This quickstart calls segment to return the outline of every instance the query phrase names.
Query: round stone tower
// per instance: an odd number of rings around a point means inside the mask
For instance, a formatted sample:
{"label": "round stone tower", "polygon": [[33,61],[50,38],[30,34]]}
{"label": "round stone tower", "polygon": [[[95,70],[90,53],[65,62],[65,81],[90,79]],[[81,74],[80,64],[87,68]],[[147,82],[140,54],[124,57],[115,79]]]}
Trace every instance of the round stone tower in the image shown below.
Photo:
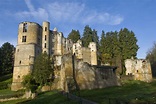
{"label": "round stone tower", "polygon": [[13,90],[18,90],[22,88],[22,84],[21,83],[23,79],[23,76],[28,74],[32,72],[35,57],[40,53],[41,53],[41,45],[42,29],[40,25],[36,23],[32,22],[23,22],[19,24],[18,33],[18,42],[16,47],[15,58],[14,64],[13,77],[13,82],[11,88]]}
{"label": "round stone tower", "polygon": [[90,42],[88,47],[90,48],[91,54],[91,65],[97,65],[97,52],[96,43],[94,42]]}
{"label": "round stone tower", "polygon": [[45,52],[48,54],[50,54],[50,23],[48,22],[43,22],[42,29],[43,29],[42,32],[42,50],[43,54]]}

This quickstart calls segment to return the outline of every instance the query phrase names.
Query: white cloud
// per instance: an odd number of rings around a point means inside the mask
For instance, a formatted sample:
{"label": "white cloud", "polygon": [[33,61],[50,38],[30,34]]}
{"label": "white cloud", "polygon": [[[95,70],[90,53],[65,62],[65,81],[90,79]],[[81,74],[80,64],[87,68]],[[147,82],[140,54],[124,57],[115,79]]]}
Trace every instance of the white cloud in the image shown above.
{"label": "white cloud", "polygon": [[50,19],[58,21],[64,21],[73,22],[77,21],[80,17],[80,16],[84,10],[85,5],[84,4],[74,3],[61,3],[56,2],[52,3],[48,5],[47,10],[50,16],[49,15]]}
{"label": "white cloud", "polygon": [[29,10],[30,11],[27,11],[17,12],[15,15],[20,18],[29,18],[33,17],[34,19],[38,19],[42,21],[47,20],[48,20],[48,14],[45,9],[41,8],[39,8],[36,10],[35,10],[33,5],[31,4],[30,0],[25,0],[25,2]]}
{"label": "white cloud", "polygon": [[33,5],[31,4],[30,0],[25,0],[25,2],[29,10],[30,11],[24,11],[16,13],[17,16],[23,18],[29,18],[33,17],[34,19],[41,20],[41,21],[48,20],[53,22],[62,23],[71,23],[88,24],[98,24],[113,25],[117,25],[121,23],[124,19],[123,17],[117,14],[118,15],[113,15],[109,13],[103,12],[99,12],[96,10],[91,10],[91,9],[86,7],[85,4],[81,3],[73,2],[68,3],[64,2],[55,2],[47,4],[46,5],[44,8],[42,7],[35,9]]}

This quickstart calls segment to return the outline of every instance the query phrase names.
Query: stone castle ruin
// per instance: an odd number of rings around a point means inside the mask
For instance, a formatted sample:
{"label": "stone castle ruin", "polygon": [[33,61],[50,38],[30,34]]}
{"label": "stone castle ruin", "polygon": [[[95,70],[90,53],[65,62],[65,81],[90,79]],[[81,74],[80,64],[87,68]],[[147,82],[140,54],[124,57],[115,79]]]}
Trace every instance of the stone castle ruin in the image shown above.
{"label": "stone castle ruin", "polygon": [[[62,32],[58,32],[57,27],[50,31],[50,23],[48,22],[43,22],[42,26],[36,23],[32,22],[22,22],[19,24],[18,33],[18,39],[16,48],[15,57],[13,76],[13,80],[11,88],[13,90],[18,90],[23,88],[22,84],[23,76],[24,76],[32,72],[33,68],[34,61],[36,57],[37,56],[42,53],[46,53],[51,57],[53,57],[54,61],[54,66],[61,68],[55,70],[55,77],[57,80],[55,84],[52,86],[58,89],[66,89],[66,85],[68,85],[66,78],[72,77],[72,64],[71,59],[72,61],[71,55],[75,55],[75,59],[74,59],[77,66],[75,66],[77,74],[76,75],[76,79],[81,89],[83,89],[87,88],[86,86],[93,86],[89,88],[93,88],[104,87],[111,85],[117,85],[116,77],[114,71],[115,68],[109,67],[110,68],[99,67],[95,67],[97,64],[97,54],[96,43],[92,42],[91,41],[88,47],[89,48],[82,47],[82,43],[81,40],[78,40],[77,43],[73,43],[71,40],[64,37]],[[105,72],[111,73],[109,77],[106,73]],[[99,79],[99,81],[96,80]]]}
{"label": "stone castle ruin", "polygon": [[140,59],[127,59],[126,61],[125,59],[126,74],[128,76],[133,76],[134,80],[139,80],[147,82],[151,82],[152,80],[152,75],[150,62],[148,60]]}

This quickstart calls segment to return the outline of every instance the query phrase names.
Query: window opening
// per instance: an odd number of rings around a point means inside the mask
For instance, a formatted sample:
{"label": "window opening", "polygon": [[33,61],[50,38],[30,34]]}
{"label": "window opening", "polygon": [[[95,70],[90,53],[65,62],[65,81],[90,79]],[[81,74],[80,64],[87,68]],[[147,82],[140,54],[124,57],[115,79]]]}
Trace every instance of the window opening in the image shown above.
{"label": "window opening", "polygon": [[18,63],[21,64],[21,61]]}
{"label": "window opening", "polygon": [[47,31],[47,27],[45,27],[45,31]]}
{"label": "window opening", "polygon": [[44,48],[46,48],[46,44],[45,42]]}
{"label": "window opening", "polygon": [[26,42],[26,36],[22,36],[22,42]]}
{"label": "window opening", "polygon": [[45,42],[46,40],[46,34],[45,36]]}
{"label": "window opening", "polygon": [[23,32],[27,32],[28,27],[26,22],[25,24],[24,22],[23,27]]}

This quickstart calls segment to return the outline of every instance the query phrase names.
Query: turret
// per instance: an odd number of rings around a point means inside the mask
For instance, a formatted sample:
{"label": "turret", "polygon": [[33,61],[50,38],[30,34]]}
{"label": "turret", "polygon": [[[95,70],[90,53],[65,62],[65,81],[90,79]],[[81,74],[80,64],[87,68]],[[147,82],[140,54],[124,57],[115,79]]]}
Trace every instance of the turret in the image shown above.
{"label": "turret", "polygon": [[42,50],[43,54],[45,52],[48,54],[50,54],[50,23],[48,22],[43,22],[42,29],[43,29],[42,32]]}

